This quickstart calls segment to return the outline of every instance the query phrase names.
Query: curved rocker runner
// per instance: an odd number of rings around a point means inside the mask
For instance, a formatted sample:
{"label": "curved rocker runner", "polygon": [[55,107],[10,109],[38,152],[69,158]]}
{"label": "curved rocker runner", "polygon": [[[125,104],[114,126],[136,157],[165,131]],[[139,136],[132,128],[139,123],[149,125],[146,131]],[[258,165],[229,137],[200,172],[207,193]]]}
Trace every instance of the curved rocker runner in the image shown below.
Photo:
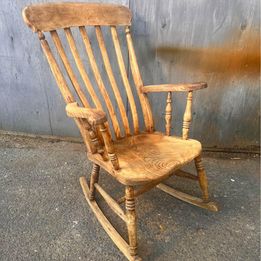
{"label": "curved rocker runner", "polygon": [[[193,92],[207,87],[207,83],[169,84],[144,86],[139,70],[130,31],[131,21],[131,12],[127,7],[109,4],[81,3],[45,3],[47,4],[30,5],[23,10],[23,17],[25,22],[33,31],[37,33],[43,50],[66,104],[67,115],[75,120],[86,145],[88,159],[94,163],[89,185],[84,176],[79,179],[86,199],[102,226],[117,246],[121,250],[128,260],[141,260],[138,254],[137,232],[135,202],[136,197],[155,187],[183,201],[208,210],[217,211],[217,205],[209,200],[209,196],[206,173],[201,160],[201,142],[189,138],[189,130],[192,117],[192,104]],[[171,136],[172,102],[172,92],[187,92],[186,107],[183,120],[182,137]],[[166,96],[165,122],[166,134],[155,132],[151,108],[147,94],[165,92]],[[164,184],[164,180],[173,175],[184,177],[198,182],[202,193],[202,198],[198,198],[176,190]],[[104,215],[96,201],[96,193],[99,193],[110,207],[126,224],[128,233],[128,242],[125,241]],[[117,200],[113,198],[98,184],[100,167],[106,170],[112,177],[125,186],[125,194]],[[129,81],[118,34],[118,27],[124,27],[132,76],[134,81],[136,96],[134,94]],[[87,72],[71,29],[72,27],[78,29],[88,60],[98,88],[94,88]],[[105,28],[110,31],[119,72],[114,72],[105,42],[104,33]],[[100,50],[100,62],[96,59],[88,31],[88,27],[93,27],[95,34],[91,41],[96,41]],[[45,36],[45,32],[49,32],[59,59],[63,65],[61,69]],[[141,106],[145,129],[141,130],[136,104],[134,97],[138,97]],[[195,162],[197,176],[180,169],[191,161]],[[65,36],[66,43],[75,62],[76,68],[72,65],[60,36],[63,32]],[[115,108],[106,88],[107,83],[110,86],[119,110],[119,115],[115,113]],[[103,63],[107,76],[108,82],[105,83],[99,69],[99,63]],[[131,119],[129,120],[123,99],[126,95],[130,108]],[[118,85],[116,75],[121,77],[123,86]],[[82,81],[76,78],[75,70],[78,71]],[[125,212],[121,207],[121,203],[125,203]],[[86,90],[89,95],[88,100],[85,95]],[[90,100],[94,107],[90,107]]]}

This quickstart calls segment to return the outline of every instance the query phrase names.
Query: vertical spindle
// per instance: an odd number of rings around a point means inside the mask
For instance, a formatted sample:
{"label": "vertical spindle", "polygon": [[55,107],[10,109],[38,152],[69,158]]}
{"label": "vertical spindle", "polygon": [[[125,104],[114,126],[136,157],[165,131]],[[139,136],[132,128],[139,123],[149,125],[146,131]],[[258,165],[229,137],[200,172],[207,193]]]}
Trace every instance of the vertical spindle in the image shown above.
{"label": "vertical spindle", "polygon": [[186,107],[183,119],[183,122],[182,137],[185,141],[186,140],[188,139],[189,133],[190,123],[192,119],[192,91],[189,91],[187,96],[187,100]]}
{"label": "vertical spindle", "polygon": [[108,156],[112,164],[114,169],[117,170],[119,169],[119,163],[117,155],[115,153],[114,148],[112,143],[107,129],[105,125],[106,124],[100,124],[100,129],[104,142],[106,150],[107,150]]}
{"label": "vertical spindle", "polygon": [[166,126],[165,124],[166,134],[168,136],[170,136],[171,125],[172,113],[172,93],[170,92],[168,92],[167,96],[165,112],[165,118]]}

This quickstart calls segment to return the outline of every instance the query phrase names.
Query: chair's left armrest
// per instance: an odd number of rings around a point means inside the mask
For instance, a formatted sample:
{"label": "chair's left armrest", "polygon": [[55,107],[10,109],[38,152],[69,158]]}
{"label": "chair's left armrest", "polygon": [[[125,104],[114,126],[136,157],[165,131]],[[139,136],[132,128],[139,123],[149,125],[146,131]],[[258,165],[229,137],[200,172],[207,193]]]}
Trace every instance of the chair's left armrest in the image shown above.
{"label": "chair's left armrest", "polygon": [[80,118],[86,119],[89,124],[93,126],[99,125],[105,123],[107,120],[106,113],[101,110],[90,108],[79,107],[76,101],[75,103],[70,103],[66,105],[66,110],[67,114],[69,117]]}
{"label": "chair's left armrest", "polygon": [[193,91],[203,89],[207,87],[207,83],[203,82],[198,82],[198,83],[176,84],[151,85],[145,86],[142,87],[142,91],[143,93],[147,93],[166,92],[167,94],[167,98],[165,112],[165,119],[166,123],[165,127],[166,131],[166,135],[170,135],[171,128],[172,110],[172,97],[171,93],[174,92],[188,92],[187,97],[187,102],[185,112],[183,118],[183,124],[182,135],[183,139],[188,139],[188,135],[189,131],[190,123],[192,119],[192,95]]}
{"label": "chair's left armrest", "polygon": [[174,92],[178,91],[179,92],[186,91],[190,91],[199,90],[205,88],[207,88],[207,83],[203,82],[199,82],[195,83],[177,84],[170,84],[152,85],[142,86],[142,91],[143,93],[160,92]]}

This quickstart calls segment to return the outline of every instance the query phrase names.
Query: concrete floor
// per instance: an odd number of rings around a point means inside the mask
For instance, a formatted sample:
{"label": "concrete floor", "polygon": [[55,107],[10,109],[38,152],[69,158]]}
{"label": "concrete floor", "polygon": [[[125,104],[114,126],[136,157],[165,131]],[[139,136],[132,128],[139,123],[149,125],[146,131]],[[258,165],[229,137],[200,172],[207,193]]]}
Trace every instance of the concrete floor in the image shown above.
{"label": "concrete floor", "polygon": [[[78,180],[79,176],[90,173],[91,166],[85,156],[83,144],[48,140],[16,137],[0,135],[0,260],[71,260],[125,260],[98,223],[84,199]],[[205,155],[204,163],[208,172],[210,192],[212,196],[221,206],[221,211],[217,213],[212,213],[192,206],[177,200],[162,192],[155,189],[137,199],[137,203],[139,223],[138,234],[140,255],[146,260],[170,261],[177,260],[205,260],[210,261],[259,260],[260,243],[259,239],[260,233],[259,157],[255,156],[235,155]],[[102,171],[101,181],[116,197],[122,194],[123,188]],[[184,182],[178,178],[172,178],[169,182],[174,186],[182,187],[183,191],[199,194],[198,186],[191,181]],[[122,227],[121,232],[125,231],[120,220],[116,219],[115,227]],[[101,207],[107,208],[102,202]]]}

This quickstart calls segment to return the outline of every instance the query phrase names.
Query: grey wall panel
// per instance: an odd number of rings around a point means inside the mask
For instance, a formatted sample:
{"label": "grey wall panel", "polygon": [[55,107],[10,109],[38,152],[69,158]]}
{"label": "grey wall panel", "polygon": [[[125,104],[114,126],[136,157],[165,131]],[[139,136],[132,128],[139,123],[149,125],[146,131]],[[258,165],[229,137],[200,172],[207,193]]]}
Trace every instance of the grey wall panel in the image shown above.
{"label": "grey wall panel", "polygon": [[[22,9],[29,4],[47,2],[56,2],[53,0],[49,1],[37,0],[30,1],[24,0],[6,0],[1,2],[0,9],[0,37],[1,41],[0,50],[0,129],[14,131],[19,131],[38,134],[44,134],[68,136],[78,136],[79,132],[72,120],[66,116],[64,103],[40,46],[38,38],[24,23],[21,14]],[[112,1],[95,1],[98,2],[111,2],[124,5],[129,6],[129,0],[114,0]],[[83,2],[79,0],[77,2]]]}
{"label": "grey wall panel", "polygon": [[[134,30],[137,55],[140,59],[142,73],[146,84],[171,83],[198,81],[206,81],[209,85],[208,89],[195,93],[194,106],[194,120],[192,126],[192,137],[200,138],[205,146],[232,147],[243,147],[259,145],[259,73],[260,69],[259,8],[259,1],[254,0],[246,1],[209,1],[205,0],[197,1],[189,0],[141,1],[131,1],[131,7],[134,13]],[[164,127],[164,110],[166,95],[152,94],[150,98],[152,104],[157,128],[163,131]],[[175,108],[173,113],[174,121],[173,132],[179,134],[182,126],[182,116],[184,109],[184,95],[174,95]]]}
{"label": "grey wall panel", "polygon": [[[230,147],[240,147],[244,148],[259,144],[259,77],[260,65],[259,14],[260,4],[258,0],[225,0],[206,1],[182,0],[117,0],[113,1],[98,1],[120,3],[131,7],[133,14],[133,38],[143,78],[145,84],[172,83],[195,81],[207,81],[209,85],[208,89],[197,92],[194,96],[194,120],[192,126],[192,136],[202,140],[205,146]],[[64,110],[64,103],[40,47],[38,39],[24,23],[21,16],[21,9],[30,2],[23,0],[6,0],[1,2],[0,9],[0,115],[0,129],[26,132],[30,133],[75,136],[80,134],[72,121],[66,117]],[[149,95],[153,110],[157,129],[164,130],[164,111],[166,95],[158,94]],[[180,134],[185,94],[174,95],[173,128],[173,133]],[[48,2],[40,0],[34,0],[29,3]],[[126,95],[123,99],[127,105]],[[116,62],[112,65],[117,68]],[[127,56],[125,62],[128,66]]]}

